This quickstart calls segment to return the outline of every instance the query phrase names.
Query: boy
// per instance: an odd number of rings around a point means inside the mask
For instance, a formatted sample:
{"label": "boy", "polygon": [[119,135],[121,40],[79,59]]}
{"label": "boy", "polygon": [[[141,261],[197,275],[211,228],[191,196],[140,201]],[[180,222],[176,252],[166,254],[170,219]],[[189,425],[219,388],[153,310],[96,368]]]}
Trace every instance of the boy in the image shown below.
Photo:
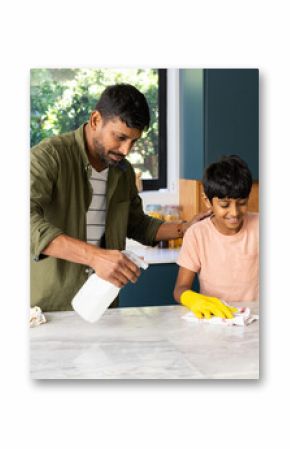
{"label": "boy", "polygon": [[[220,304],[220,300],[229,303],[233,301],[252,301],[258,299],[258,293],[259,215],[247,212],[248,200],[252,185],[252,176],[246,163],[237,156],[224,156],[220,161],[212,164],[206,169],[203,181],[206,205],[212,209],[212,215],[202,221],[191,226],[186,232],[180,254],[177,262],[180,267],[174,291],[174,299],[187,307],[199,318],[209,318],[213,315],[222,316],[222,314],[216,312],[216,306]],[[197,272],[199,277],[201,295],[190,290]],[[231,307],[232,313],[236,310]]]}

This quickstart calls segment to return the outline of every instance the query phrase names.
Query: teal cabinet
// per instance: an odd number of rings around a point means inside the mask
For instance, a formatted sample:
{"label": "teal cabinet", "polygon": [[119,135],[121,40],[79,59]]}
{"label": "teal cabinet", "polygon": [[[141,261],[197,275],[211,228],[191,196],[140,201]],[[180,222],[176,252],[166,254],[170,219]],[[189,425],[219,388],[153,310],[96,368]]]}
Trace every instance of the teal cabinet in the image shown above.
{"label": "teal cabinet", "polygon": [[175,263],[151,264],[148,269],[142,272],[138,280],[135,284],[131,283],[127,284],[120,292],[119,299],[119,307],[125,307],[150,306],[155,306],[175,304],[176,306],[176,303],[173,297],[173,292],[178,271],[178,267]]}
{"label": "teal cabinet", "polygon": [[231,154],[237,154],[247,162],[256,182],[259,178],[259,73],[257,69],[181,69],[180,75],[180,178],[202,180],[204,168],[224,155]]}
{"label": "teal cabinet", "polygon": [[[166,305],[177,305],[173,297],[173,292],[179,268],[177,264],[173,263],[163,263],[161,264],[151,264],[147,270],[141,272],[141,274],[136,284],[129,283],[120,291],[119,300],[119,307],[157,306]],[[199,291],[199,285],[197,277],[196,278],[193,285],[194,291]]]}

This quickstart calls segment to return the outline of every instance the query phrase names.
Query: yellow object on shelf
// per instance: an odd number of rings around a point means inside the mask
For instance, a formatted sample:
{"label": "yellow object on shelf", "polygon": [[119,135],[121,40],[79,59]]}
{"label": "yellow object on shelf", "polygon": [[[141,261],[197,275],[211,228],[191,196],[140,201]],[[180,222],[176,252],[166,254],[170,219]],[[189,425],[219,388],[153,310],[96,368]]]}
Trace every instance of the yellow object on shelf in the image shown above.
{"label": "yellow object on shelf", "polygon": [[177,238],[179,239],[170,239],[168,242],[168,247],[171,248],[177,248],[181,247],[182,243],[182,238]]}
{"label": "yellow object on shelf", "polygon": [[158,212],[152,211],[148,212],[147,211],[147,215],[151,216],[151,217],[163,220],[164,219],[162,214]]}
{"label": "yellow object on shelf", "polygon": [[[180,207],[176,205],[169,205],[163,206],[155,204],[155,205],[147,205],[146,213],[151,217],[163,220],[166,222],[174,222],[178,223],[181,222],[180,217]],[[175,248],[179,248],[182,244],[182,238],[175,239],[171,239],[166,242],[160,242],[159,245],[161,247]]]}
{"label": "yellow object on shelf", "polygon": [[[178,214],[179,208],[176,206],[172,207],[174,206],[169,207],[168,205],[167,210],[168,212],[172,212],[164,215],[163,216],[164,220],[167,222],[181,222],[179,212]],[[179,248],[182,244],[182,239],[180,238],[176,238],[178,239],[170,239],[168,242],[168,247],[173,249],[175,248]]]}

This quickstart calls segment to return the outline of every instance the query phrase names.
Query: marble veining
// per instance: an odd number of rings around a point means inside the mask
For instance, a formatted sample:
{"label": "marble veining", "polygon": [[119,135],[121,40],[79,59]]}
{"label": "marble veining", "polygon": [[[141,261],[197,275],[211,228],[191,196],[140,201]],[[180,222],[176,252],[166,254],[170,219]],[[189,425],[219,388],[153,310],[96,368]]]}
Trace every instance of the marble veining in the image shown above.
{"label": "marble veining", "polygon": [[[35,328],[30,328],[31,362],[31,375],[33,379],[257,379],[259,375],[259,322],[257,321],[246,327],[225,327],[203,323],[193,323],[180,318],[188,311],[183,306],[171,306],[109,309],[97,323],[91,324],[84,321],[74,312],[62,312],[46,313],[47,323]],[[258,313],[258,303],[242,303],[249,306],[254,313]]]}

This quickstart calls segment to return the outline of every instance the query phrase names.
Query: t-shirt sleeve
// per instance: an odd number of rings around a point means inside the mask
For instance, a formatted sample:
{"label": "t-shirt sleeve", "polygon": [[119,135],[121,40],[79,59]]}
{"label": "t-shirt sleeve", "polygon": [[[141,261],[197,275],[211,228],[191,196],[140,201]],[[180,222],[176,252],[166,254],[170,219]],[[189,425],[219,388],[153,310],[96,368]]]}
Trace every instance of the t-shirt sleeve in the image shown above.
{"label": "t-shirt sleeve", "polygon": [[184,236],[183,241],[182,247],[177,260],[178,265],[196,273],[200,271],[201,264],[200,261],[199,249],[196,234],[194,230],[194,225],[187,230]]}
{"label": "t-shirt sleeve", "polygon": [[257,213],[249,213],[248,216],[248,238],[249,250],[252,254],[257,253],[259,253],[259,214]]}

